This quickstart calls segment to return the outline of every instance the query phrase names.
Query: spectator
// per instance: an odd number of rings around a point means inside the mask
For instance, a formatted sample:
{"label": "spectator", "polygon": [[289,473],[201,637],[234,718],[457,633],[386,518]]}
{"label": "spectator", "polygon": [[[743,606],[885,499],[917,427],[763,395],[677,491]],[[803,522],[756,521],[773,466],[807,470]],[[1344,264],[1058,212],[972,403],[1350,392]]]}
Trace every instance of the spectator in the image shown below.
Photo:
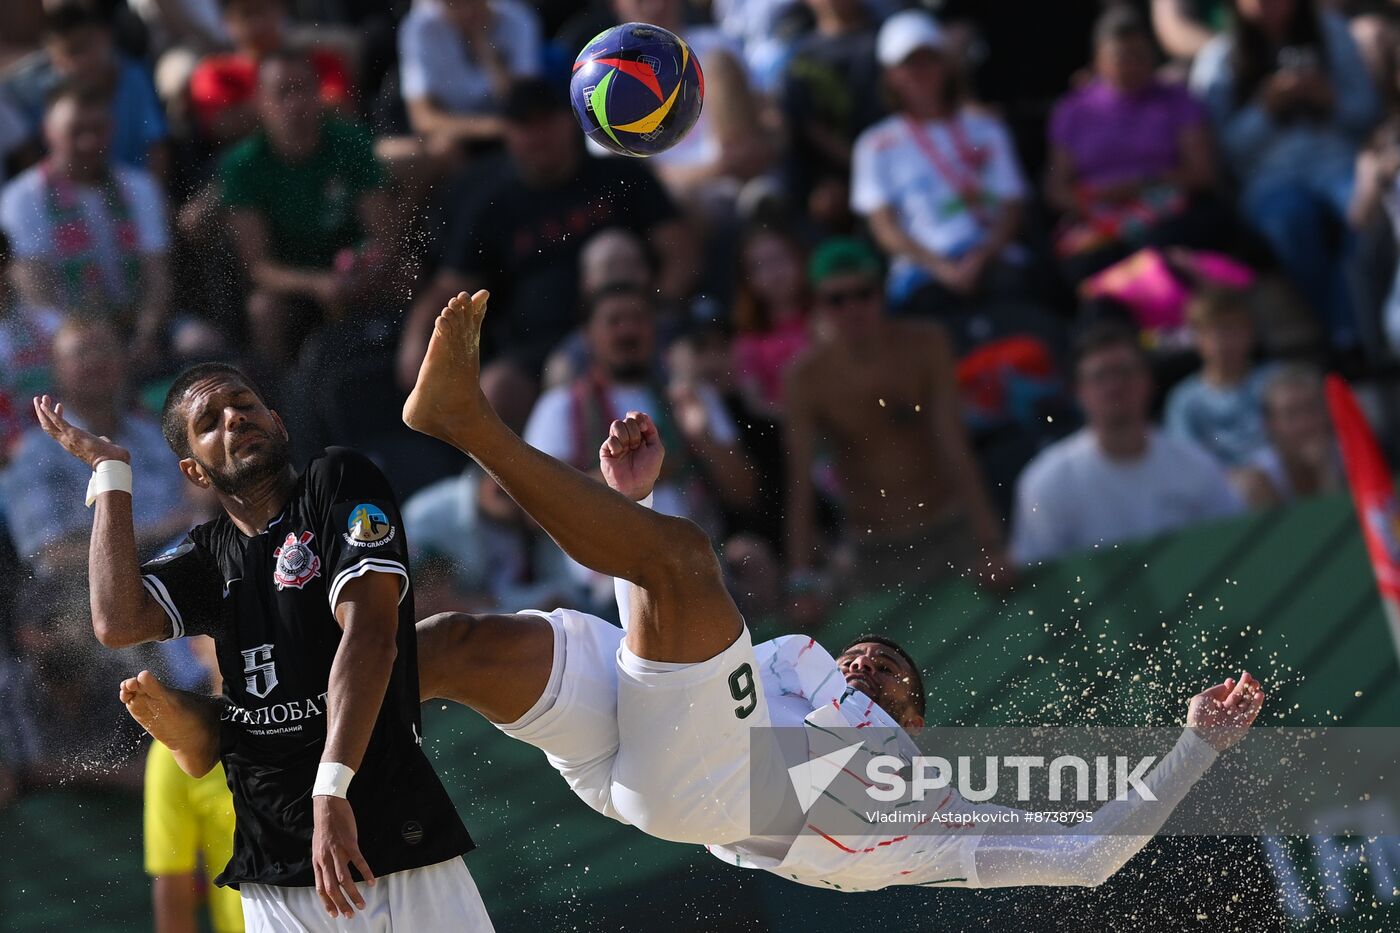
{"label": "spectator", "polygon": [[808,312],[811,304],[804,273],[804,250],[792,233],[761,227],[751,230],[739,244],[739,289],[732,321],[737,333],[732,343],[733,367],[742,392],[756,410],[775,413],[781,409],[783,382],[788,368],[808,344]]}
{"label": "spectator", "polygon": [[[242,933],[244,926],[240,894],[232,888],[213,886],[210,882],[232,858],[235,824],[232,795],[221,763],[199,779],[183,772],[168,747],[154,740],[147,755],[144,783],[144,868],[152,880],[152,898],[156,933],[198,930],[200,890],[207,891],[210,925],[214,933]],[[199,660],[200,682],[178,684],[178,688],[205,695],[221,691],[213,638],[197,635],[189,646]]]}
{"label": "spectator", "polygon": [[875,55],[875,34],[869,11],[859,0],[805,0],[817,19],[815,31],[797,41],[782,78],[781,107],[788,135],[787,155],[783,167],[788,191],[798,209],[828,230],[849,229],[849,183],[853,145],[859,134],[883,116],[879,90],[879,69]]}
{"label": "spectator", "polygon": [[20,303],[28,314],[82,312],[110,317],[124,333],[133,334],[136,358],[148,363],[157,357],[171,293],[167,260],[169,233],[163,194],[155,178],[143,170],[110,162],[112,119],[108,99],[102,91],[68,82],[55,89],[44,121],[50,153],[45,161],[14,178],[0,193],[0,226],[13,245]]}
{"label": "spectator", "polygon": [[[644,242],[638,235],[627,229],[618,227],[601,230],[590,237],[579,254],[579,290],[585,307],[593,297],[612,285],[625,284],[648,290],[653,288],[654,270]],[[587,341],[582,328],[577,328],[558,344],[546,362],[542,378],[542,386],[547,389],[568,383],[590,367]]]}
{"label": "spectator", "polygon": [[538,75],[544,65],[539,24],[532,9],[514,0],[419,0],[398,28],[400,87],[413,131],[422,136],[436,137],[439,144],[466,144],[499,139],[503,132],[500,109],[514,79]]}
{"label": "spectator", "polygon": [[1027,187],[1006,129],[997,118],[972,111],[962,105],[956,79],[945,58],[945,35],[937,23],[923,11],[911,10],[892,15],[880,29],[876,51],[897,112],[863,132],[856,144],[853,160],[851,203],[854,211],[866,218],[879,245],[894,258],[889,286],[895,305],[939,312],[959,310],[980,297],[1026,297],[1030,292],[1027,257],[1015,241],[1022,224]]}
{"label": "spectator", "polygon": [[1149,421],[1152,386],[1147,360],[1135,332],[1116,322],[1102,322],[1087,329],[1078,340],[1075,365],[1076,389],[1087,426],[1044,450],[1026,467],[1018,482],[1012,544],[1013,557],[1022,565],[1051,560],[1083,550],[1156,535],[1199,522],[1236,514],[1242,507],[1223,470],[1210,455],[1193,443],[1156,430]]}
{"label": "spectator", "polygon": [[420,614],[428,615],[438,611],[511,612],[529,606],[574,604],[573,599],[587,599],[570,577],[571,572],[560,550],[542,535],[514,501],[490,477],[471,464],[463,472],[423,488],[404,502],[403,518],[414,564],[440,562],[445,578],[440,605],[431,605],[419,594],[415,604]]}
{"label": "spectator", "polygon": [[705,106],[692,130],[675,146],[651,159],[659,177],[675,198],[708,218],[725,219],[729,214],[742,184],[766,171],[775,153],[763,124],[761,103],[752,92],[743,60],[724,35],[712,27],[686,25],[682,0],[611,0],[619,22],[637,21],[654,24],[682,36],[702,65],[706,85]]}
{"label": "spectator", "polygon": [[[132,500],[139,553],[148,556],[189,525],[193,517],[180,469],[153,420],[126,407],[129,371],[126,356],[111,325],[95,319],[70,319],[59,331],[53,346],[54,379],[69,421],[113,441],[130,451],[139,494]],[[9,523],[19,554],[42,575],[77,574],[86,566],[91,515],[82,499],[91,470],[68,454],[36,425],[24,433],[11,465],[0,478]]]}
{"label": "spectator", "polygon": [[444,263],[429,287],[419,294],[403,330],[399,367],[400,385],[411,388],[426,349],[433,321],[452,294],[484,287],[492,289],[494,312],[487,325],[483,390],[509,425],[522,427],[535,394],[545,359],[577,321],[579,252],[592,232],[620,225],[648,241],[659,265],[657,288],[663,301],[677,302],[688,294],[698,272],[689,234],[664,189],[636,161],[585,157],[576,123],[561,94],[540,80],[528,78],[514,85],[504,108],[506,154],[488,168],[472,170],[473,185],[449,209],[453,221],[446,241]]}
{"label": "spectator", "polygon": [[1212,246],[1222,225],[1201,200],[1215,184],[1213,156],[1203,109],[1184,88],[1155,79],[1152,37],[1146,22],[1131,8],[1113,7],[1101,17],[1094,30],[1094,79],[1058,102],[1050,122],[1050,162],[1046,197],[1065,214],[1055,245],[1070,279],[1075,282],[1121,259],[1143,245]]}
{"label": "spectator", "polygon": [[265,367],[276,368],[293,359],[302,337],[323,320],[337,321],[351,308],[361,309],[375,298],[392,265],[396,241],[387,236],[390,204],[384,173],[373,152],[370,135],[362,126],[325,113],[317,92],[319,77],[311,60],[298,52],[282,51],[265,56],[259,64],[258,105],[261,129],[224,155],[219,168],[220,203],[229,211],[229,228],[253,288],[246,307],[251,346]]}
{"label": "spectator", "polygon": [[165,177],[167,162],[166,146],[168,135],[164,113],[150,76],[141,65],[116,51],[112,25],[108,15],[92,0],[65,0],[50,7],[46,13],[43,50],[21,62],[2,86],[19,108],[27,124],[27,137],[37,137],[43,127],[48,101],[56,86],[66,83],[107,94],[113,132],[110,149],[115,160],[126,165],[147,169],[157,177]]}
{"label": "spectator", "polygon": [[[746,455],[737,445],[738,433],[715,390],[709,385],[679,382],[666,389],[656,376],[656,312],[648,293],[625,283],[606,288],[592,298],[585,327],[593,368],[570,384],[542,394],[522,435],[534,447],[590,473],[597,470],[597,448],[612,421],[635,409],[651,415],[667,446],[667,460],[655,491],[656,510],[698,521],[713,532],[717,531],[711,487],[721,504],[734,509],[752,508],[756,482]],[[590,573],[579,579],[594,579]]]}
{"label": "spectator", "polygon": [[1267,371],[1252,366],[1254,331],[1251,309],[1246,296],[1238,291],[1214,289],[1197,293],[1187,308],[1187,318],[1203,368],[1173,388],[1166,403],[1166,426],[1169,432],[1204,449],[1228,470],[1244,466],[1266,443],[1262,406],[1262,391]]}
{"label": "spectator", "polygon": [[1345,224],[1358,150],[1379,115],[1377,94],[1343,18],[1317,8],[1317,0],[1234,0],[1235,20],[1231,32],[1216,37],[1204,48],[1192,68],[1191,87],[1207,104],[1228,162],[1243,186],[1240,203],[1245,219],[1268,240],[1281,264],[1316,311],[1325,316],[1334,346],[1354,348],[1359,335],[1342,272],[1350,241]]}
{"label": "spectator", "polygon": [[1334,492],[1345,488],[1345,478],[1327,410],[1322,378],[1315,369],[1302,364],[1285,364],[1272,371],[1263,386],[1263,408],[1269,443],[1256,453],[1238,477],[1242,495],[1251,508],[1269,508],[1307,497]]}
{"label": "spectator", "polygon": [[[288,49],[289,0],[222,0],[223,24],[234,46],[231,52],[205,57],[194,69],[189,82],[189,102],[198,126],[209,138],[221,145],[241,140],[258,129],[260,117],[258,94],[260,61],[268,55]],[[353,91],[349,65],[341,54],[330,49],[314,48],[303,53],[316,72],[315,82],[321,102],[328,108],[343,111],[347,117],[352,113]]]}
{"label": "spectator", "polygon": [[941,329],[919,322],[895,322],[883,317],[879,258],[863,242],[841,237],[821,244],[810,261],[809,278],[814,292],[815,342],[789,370],[786,389],[787,555],[793,596],[806,596],[823,583],[814,571],[819,547],[812,476],[819,446],[830,446],[856,559],[851,579],[864,588],[915,586],[953,573],[978,570],[990,578],[1003,570],[1001,525],[984,488],[962,423],[949,340]]}

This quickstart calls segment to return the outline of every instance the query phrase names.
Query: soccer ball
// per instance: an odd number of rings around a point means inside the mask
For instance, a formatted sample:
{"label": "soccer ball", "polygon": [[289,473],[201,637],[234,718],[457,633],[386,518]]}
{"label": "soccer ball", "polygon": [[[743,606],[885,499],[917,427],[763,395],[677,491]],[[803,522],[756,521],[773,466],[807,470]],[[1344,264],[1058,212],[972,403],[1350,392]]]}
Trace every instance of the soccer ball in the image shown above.
{"label": "soccer ball", "polygon": [[587,135],[603,147],[622,155],[648,158],[676,145],[695,124],[703,105],[704,81],[699,62],[684,41],[666,29],[633,21],[608,29],[588,43],[575,61],[571,84],[571,101],[576,116]]}

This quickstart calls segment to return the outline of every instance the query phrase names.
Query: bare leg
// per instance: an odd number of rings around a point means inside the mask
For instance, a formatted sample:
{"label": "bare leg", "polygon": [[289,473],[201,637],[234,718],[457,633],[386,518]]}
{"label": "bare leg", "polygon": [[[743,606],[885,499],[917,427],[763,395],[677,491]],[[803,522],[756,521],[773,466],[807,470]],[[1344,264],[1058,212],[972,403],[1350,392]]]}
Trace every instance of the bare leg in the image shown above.
{"label": "bare leg", "polygon": [[550,623],[534,615],[476,616],[460,613],[442,613],[417,622],[420,694],[423,701],[440,698],[464,704],[494,723],[512,723],[524,716],[537,702],[547,686],[553,663],[554,635]]}
{"label": "bare leg", "polygon": [[215,697],[198,695],[167,687],[148,671],[142,671],[135,677],[121,682],[120,698],[133,718],[151,735],[170,749],[181,768],[192,776],[200,777],[209,772],[218,761],[220,701]]}
{"label": "bare leg", "polygon": [[480,388],[479,337],[488,293],[483,291],[470,298],[460,293],[439,316],[416,385],[404,408],[404,420],[411,428],[449,443],[475,459],[572,558],[596,571],[635,583],[626,645],[638,657],[661,662],[694,663],[712,658],[731,645],[742,629],[742,618],[725,588],[719,566],[707,536],[691,522],[654,513],[568,466],[530,447],[511,431],[492,410]]}

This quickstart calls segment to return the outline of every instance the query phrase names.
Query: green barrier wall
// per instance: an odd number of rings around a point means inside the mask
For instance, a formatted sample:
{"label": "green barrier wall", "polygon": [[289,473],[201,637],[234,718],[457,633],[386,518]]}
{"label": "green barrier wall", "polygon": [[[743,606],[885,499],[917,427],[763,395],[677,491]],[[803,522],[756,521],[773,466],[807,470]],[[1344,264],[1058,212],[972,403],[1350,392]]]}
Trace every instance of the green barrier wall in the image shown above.
{"label": "green barrier wall", "polygon": [[[931,721],[948,725],[1165,724],[1180,722],[1188,696],[1245,665],[1271,692],[1268,724],[1400,725],[1400,674],[1349,502],[1339,497],[1070,560],[1028,575],[1009,596],[990,596],[960,581],[926,592],[891,593],[850,604],[817,635],[832,650],[859,631],[879,631],[903,640],[924,666]],[[699,849],[658,842],[593,814],[570,794],[538,752],[506,739],[462,708],[431,706],[425,723],[431,754],[481,847],[468,861],[501,931],[788,931],[1015,929],[1400,930],[1400,836],[1367,841],[1159,839],[1101,889],[1026,889],[986,892],[898,889],[856,896],[820,891],[721,864]],[[28,797],[0,815],[0,930],[150,930],[147,883],[140,870],[140,800],[54,790]],[[759,625],[756,640],[781,633]]]}

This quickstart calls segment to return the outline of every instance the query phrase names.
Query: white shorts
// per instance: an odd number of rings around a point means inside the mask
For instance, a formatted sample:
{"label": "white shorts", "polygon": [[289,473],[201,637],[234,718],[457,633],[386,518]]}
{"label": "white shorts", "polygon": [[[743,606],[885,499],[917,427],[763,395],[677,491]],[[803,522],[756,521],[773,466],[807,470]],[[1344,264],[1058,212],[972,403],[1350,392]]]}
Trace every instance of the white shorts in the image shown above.
{"label": "white shorts", "polygon": [[378,877],[375,885],[357,884],[366,909],[356,911],[351,919],[329,917],[314,887],[287,887],[245,883],[240,887],[246,933],[301,933],[305,931],[339,933],[490,933],[494,930],[476,886],[461,856],[444,862]]}
{"label": "white shorts", "polygon": [[659,838],[680,842],[721,845],[750,837],[750,728],[769,726],[768,707],[757,672],[750,635],[746,627],[727,649],[708,661],[655,673],[625,647],[623,629],[590,615],[563,608],[549,614],[533,612],[549,621],[556,637],[551,684],[534,708],[514,724],[497,726],[509,735],[542,749],[576,794],[598,812]]}

